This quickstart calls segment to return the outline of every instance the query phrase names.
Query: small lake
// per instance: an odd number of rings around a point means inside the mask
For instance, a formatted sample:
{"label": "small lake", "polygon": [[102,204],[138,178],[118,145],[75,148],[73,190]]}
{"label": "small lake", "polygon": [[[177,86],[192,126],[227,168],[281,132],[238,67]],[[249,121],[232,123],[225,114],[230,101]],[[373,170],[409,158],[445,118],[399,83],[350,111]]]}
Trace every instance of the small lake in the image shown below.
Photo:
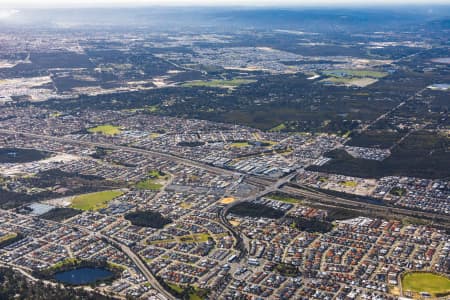
{"label": "small lake", "polygon": [[56,273],[54,276],[55,280],[64,284],[79,285],[84,285],[93,283],[110,278],[113,274],[111,271],[100,268],[84,267],[78,269]]}
{"label": "small lake", "polygon": [[0,163],[23,163],[36,161],[44,159],[50,157],[50,154],[46,152],[32,149],[9,148],[0,148]]}

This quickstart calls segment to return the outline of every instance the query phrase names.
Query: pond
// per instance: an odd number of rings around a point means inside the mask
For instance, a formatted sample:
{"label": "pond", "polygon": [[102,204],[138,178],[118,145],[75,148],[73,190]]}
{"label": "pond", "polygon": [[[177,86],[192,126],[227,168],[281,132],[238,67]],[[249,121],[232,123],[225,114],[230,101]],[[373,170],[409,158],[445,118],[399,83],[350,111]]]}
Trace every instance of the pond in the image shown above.
{"label": "pond", "polygon": [[86,267],[76,269],[57,273],[54,276],[57,281],[65,284],[76,285],[85,285],[89,284],[108,279],[113,276],[113,272],[106,269],[100,268]]}
{"label": "pond", "polygon": [[41,160],[50,157],[50,154],[46,152],[32,149],[9,148],[0,148],[0,163],[23,163]]}

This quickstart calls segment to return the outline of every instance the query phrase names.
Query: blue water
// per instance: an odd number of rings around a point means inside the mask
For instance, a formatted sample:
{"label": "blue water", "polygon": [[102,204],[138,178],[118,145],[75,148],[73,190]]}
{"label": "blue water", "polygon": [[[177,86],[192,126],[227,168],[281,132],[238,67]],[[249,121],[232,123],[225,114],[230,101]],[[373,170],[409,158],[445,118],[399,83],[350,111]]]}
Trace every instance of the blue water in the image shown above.
{"label": "blue water", "polygon": [[82,285],[94,283],[97,281],[106,279],[114,274],[110,271],[105,269],[99,268],[84,267],[78,269],[56,273],[54,276],[56,280],[62,283],[70,284],[75,285]]}

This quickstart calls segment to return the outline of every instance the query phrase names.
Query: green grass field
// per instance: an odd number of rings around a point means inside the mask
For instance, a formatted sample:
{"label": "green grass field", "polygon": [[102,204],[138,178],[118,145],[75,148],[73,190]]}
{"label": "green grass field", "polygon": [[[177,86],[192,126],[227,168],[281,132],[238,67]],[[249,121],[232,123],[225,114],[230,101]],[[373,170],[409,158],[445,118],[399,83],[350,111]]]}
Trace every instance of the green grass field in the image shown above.
{"label": "green grass field", "polygon": [[396,187],[392,188],[389,192],[391,194],[397,196],[402,196],[406,194],[407,190],[405,188]]}
{"label": "green grass field", "polygon": [[147,174],[151,177],[155,179],[163,179],[167,180],[169,177],[169,175],[164,174],[157,170],[152,170]]}
{"label": "green grass field", "polygon": [[183,236],[180,237],[180,241],[185,242],[183,243],[188,243],[199,242],[197,243],[207,242],[208,240],[211,236],[207,233],[197,233],[199,234],[195,234]]}
{"label": "green grass field", "polygon": [[169,283],[168,282],[168,286],[173,290],[181,294],[184,290],[183,288],[175,284]]}
{"label": "green grass field", "polygon": [[239,148],[250,146],[251,145],[247,142],[235,142],[231,144],[230,147]]}
{"label": "green grass field", "polygon": [[163,186],[164,185],[156,183],[155,184],[154,179],[146,179],[141,181],[136,184],[136,188],[143,190],[160,190]]}
{"label": "green grass field", "polygon": [[110,191],[105,191],[93,193],[86,194],[75,197],[72,201],[71,207],[76,209],[87,210],[98,210],[106,207],[108,202],[124,194],[122,191],[114,190],[108,190]]}
{"label": "green grass field", "polygon": [[152,170],[147,174],[151,177],[150,178],[144,179],[136,183],[135,187],[138,189],[145,190],[152,190],[156,191],[161,189],[164,185],[165,181],[169,180],[170,176],[170,175],[159,172],[161,171],[156,170]]}
{"label": "green grass field", "polygon": [[11,239],[13,239],[17,237],[17,234],[15,233],[11,233],[4,235],[0,237],[0,243],[7,241]]}
{"label": "green grass field", "polygon": [[267,197],[281,202],[293,204],[300,203],[302,202],[302,200],[295,198],[293,198],[288,196],[273,194],[271,194],[267,196]]}
{"label": "green grass field", "polygon": [[150,106],[146,106],[145,109],[146,111],[151,112],[155,112],[159,111],[159,106],[157,105],[152,105]]}
{"label": "green grass field", "polygon": [[87,131],[90,133],[100,133],[100,134],[112,136],[120,133],[121,131],[119,127],[113,125],[105,124],[106,125],[101,125],[91,128],[90,127]]}
{"label": "green grass field", "polygon": [[56,270],[61,268],[66,265],[76,265],[80,263],[81,261],[75,258],[67,258],[55,264],[50,267],[51,269]]}
{"label": "green grass field", "polygon": [[182,86],[187,87],[220,87],[220,88],[227,87],[236,87],[245,84],[249,84],[257,81],[256,80],[242,79],[233,79],[231,80],[221,80],[201,81],[192,81],[184,83]]}
{"label": "green grass field", "polygon": [[285,124],[283,123],[280,124],[274,127],[269,130],[271,132],[279,132],[287,128]]}
{"label": "green grass field", "polygon": [[431,273],[421,272],[411,272],[403,276],[402,281],[402,287],[403,291],[410,291],[419,293],[422,292],[426,292],[434,296],[442,295],[441,296],[450,294],[450,279],[446,277],[439,275]]}
{"label": "green grass field", "polygon": [[339,184],[345,187],[353,188],[358,186],[358,183],[354,181],[343,181],[338,183],[341,183]]}
{"label": "green grass field", "polygon": [[360,70],[344,69],[342,70],[335,70],[325,71],[324,74],[329,76],[320,82],[332,83],[336,85],[342,85],[351,86],[364,87],[370,85],[374,83],[379,79],[384,77],[389,74],[385,72],[374,71],[370,70]]}
{"label": "green grass field", "polygon": [[49,116],[52,118],[56,118],[62,116],[62,113],[60,112],[56,112],[58,111],[51,113]]}
{"label": "green grass field", "polygon": [[330,82],[337,85],[342,85],[353,86],[364,87],[372,84],[376,82],[378,80],[370,77],[335,77],[331,76],[320,81],[323,82]]}
{"label": "green grass field", "polygon": [[[191,287],[188,293],[189,299],[190,300],[201,300],[205,298],[204,296],[206,296],[207,292],[206,290],[197,288],[195,287]],[[185,293],[185,288],[176,284],[170,283],[168,283],[168,286],[174,291],[180,294]]]}

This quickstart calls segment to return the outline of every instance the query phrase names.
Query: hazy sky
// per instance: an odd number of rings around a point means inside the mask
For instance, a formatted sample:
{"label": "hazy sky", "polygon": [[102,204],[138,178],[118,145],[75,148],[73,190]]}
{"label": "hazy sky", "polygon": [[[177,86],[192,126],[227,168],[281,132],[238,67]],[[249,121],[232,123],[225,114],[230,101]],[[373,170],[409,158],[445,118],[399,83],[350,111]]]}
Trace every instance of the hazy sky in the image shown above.
{"label": "hazy sky", "polygon": [[376,5],[420,4],[450,4],[450,0],[360,0],[77,0],[0,0],[0,8],[38,8],[61,7],[85,7],[124,6],[137,6],[141,5],[174,6],[178,5],[183,6],[190,6],[194,5],[201,6],[301,6],[328,5],[332,4],[337,5],[355,5],[359,6]]}

